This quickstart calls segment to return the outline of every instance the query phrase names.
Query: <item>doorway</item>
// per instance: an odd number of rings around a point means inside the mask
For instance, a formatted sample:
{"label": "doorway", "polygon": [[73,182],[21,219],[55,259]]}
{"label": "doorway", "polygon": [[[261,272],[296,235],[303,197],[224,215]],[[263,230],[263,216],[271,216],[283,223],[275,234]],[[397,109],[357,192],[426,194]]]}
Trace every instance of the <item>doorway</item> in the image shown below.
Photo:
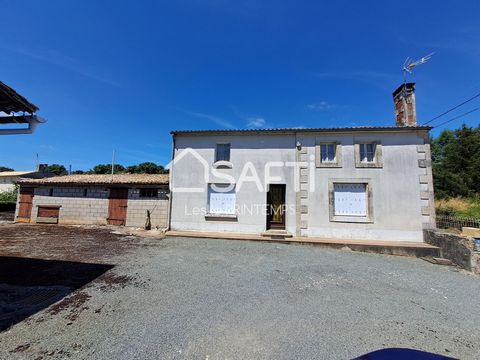
{"label": "doorway", "polygon": [[269,190],[267,194],[267,230],[274,229],[285,230],[285,204],[286,184],[269,184]]}
{"label": "doorway", "polygon": [[33,201],[34,193],[33,189],[27,189],[21,188],[19,198],[19,207],[16,222],[30,222],[31,220],[32,205]]}
{"label": "doorway", "polygon": [[122,226],[126,224],[127,207],[128,199],[128,189],[122,188],[111,188],[109,196],[109,203],[107,223],[111,225],[122,225]]}

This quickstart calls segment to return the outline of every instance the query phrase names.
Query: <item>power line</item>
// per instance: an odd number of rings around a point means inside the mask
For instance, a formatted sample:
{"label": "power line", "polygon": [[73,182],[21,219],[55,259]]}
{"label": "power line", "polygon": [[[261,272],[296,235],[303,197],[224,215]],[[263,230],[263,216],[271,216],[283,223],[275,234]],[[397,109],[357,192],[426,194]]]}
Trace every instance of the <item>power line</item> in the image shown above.
{"label": "power line", "polygon": [[477,94],[471,98],[463,102],[448,110],[442,113],[435,117],[423,124],[424,125],[426,125],[439,118],[462,106],[467,103],[479,97],[480,97],[480,93]]}
{"label": "power line", "polygon": [[440,126],[444,125],[452,121],[460,118],[467,115],[479,110],[480,108],[476,108],[470,111],[457,116],[451,119],[439,124],[434,126],[434,128],[436,128]]}

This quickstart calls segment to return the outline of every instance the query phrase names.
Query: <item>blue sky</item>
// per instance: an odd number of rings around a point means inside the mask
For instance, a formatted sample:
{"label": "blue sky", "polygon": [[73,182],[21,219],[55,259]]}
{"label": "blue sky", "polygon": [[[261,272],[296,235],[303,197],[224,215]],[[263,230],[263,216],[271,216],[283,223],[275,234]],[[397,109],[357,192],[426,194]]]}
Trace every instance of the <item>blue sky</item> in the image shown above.
{"label": "blue sky", "polygon": [[[430,62],[417,69],[411,80],[417,83],[417,113],[420,124],[480,91],[480,29],[478,21],[479,1],[425,1],[409,2],[387,1],[231,1],[227,0],[181,1],[124,1],[96,0],[0,1],[3,16],[0,32],[0,79],[17,90],[40,108],[39,115],[49,120],[32,135],[4,136],[0,137],[0,165],[29,170],[35,165],[35,153],[39,154],[41,162],[72,165],[73,169],[88,169],[98,163],[110,163],[113,148],[117,153],[117,162],[126,165],[147,161],[167,164],[171,155],[171,129],[218,129],[268,127],[323,127],[395,124],[391,92],[402,82],[401,66],[408,55],[417,58],[435,51]],[[455,128],[463,122],[477,126],[480,116],[480,112],[446,125]],[[452,113],[451,117],[480,105],[478,99]]]}

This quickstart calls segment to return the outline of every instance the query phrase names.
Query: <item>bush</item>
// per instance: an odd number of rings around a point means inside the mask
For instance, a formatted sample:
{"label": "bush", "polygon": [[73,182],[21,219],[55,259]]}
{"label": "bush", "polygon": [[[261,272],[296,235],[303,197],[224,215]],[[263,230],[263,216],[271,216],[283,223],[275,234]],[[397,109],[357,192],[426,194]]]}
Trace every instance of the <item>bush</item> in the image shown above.
{"label": "bush", "polygon": [[17,199],[18,189],[18,185],[15,185],[15,188],[9,191],[3,192],[0,193],[0,203],[16,203]]}

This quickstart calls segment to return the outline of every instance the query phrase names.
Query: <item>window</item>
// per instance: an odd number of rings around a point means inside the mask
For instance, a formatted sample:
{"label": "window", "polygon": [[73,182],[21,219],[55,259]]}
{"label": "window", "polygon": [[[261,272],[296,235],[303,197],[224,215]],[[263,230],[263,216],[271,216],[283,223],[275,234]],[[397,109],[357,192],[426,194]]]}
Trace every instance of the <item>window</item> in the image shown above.
{"label": "window", "polygon": [[321,160],[322,163],[331,163],[335,162],[336,156],[336,144],[332,143],[326,143],[320,145]]}
{"label": "window", "polygon": [[359,216],[363,217],[367,216],[367,199],[366,184],[362,183],[334,183],[334,216]]}
{"label": "window", "polygon": [[49,196],[53,196],[53,188],[50,188],[49,191]]}
{"label": "window", "polygon": [[208,190],[208,202],[209,214],[217,214],[234,215],[235,211],[236,195],[234,186],[230,184],[210,184]]}
{"label": "window", "polygon": [[215,162],[222,161],[230,161],[230,144],[217,144],[216,147],[216,151]]}
{"label": "window", "polygon": [[363,163],[373,163],[375,158],[375,144],[373,143],[361,143],[360,146],[360,161]]}
{"label": "window", "polygon": [[378,141],[364,141],[362,142],[355,143],[355,166],[358,168],[383,168],[382,149],[382,144]]}
{"label": "window", "polygon": [[84,197],[87,197],[88,190],[86,189],[88,188],[85,188],[83,194]]}
{"label": "window", "polygon": [[374,219],[373,198],[371,179],[366,178],[354,179],[342,178],[344,179],[329,179],[329,209],[330,221],[335,222],[360,223],[373,223]]}
{"label": "window", "polygon": [[342,168],[342,145],[338,142],[330,141],[332,142],[317,142],[315,149],[315,157],[316,167],[321,167]]}
{"label": "window", "polygon": [[140,189],[140,198],[157,198],[158,196],[158,189]]}

